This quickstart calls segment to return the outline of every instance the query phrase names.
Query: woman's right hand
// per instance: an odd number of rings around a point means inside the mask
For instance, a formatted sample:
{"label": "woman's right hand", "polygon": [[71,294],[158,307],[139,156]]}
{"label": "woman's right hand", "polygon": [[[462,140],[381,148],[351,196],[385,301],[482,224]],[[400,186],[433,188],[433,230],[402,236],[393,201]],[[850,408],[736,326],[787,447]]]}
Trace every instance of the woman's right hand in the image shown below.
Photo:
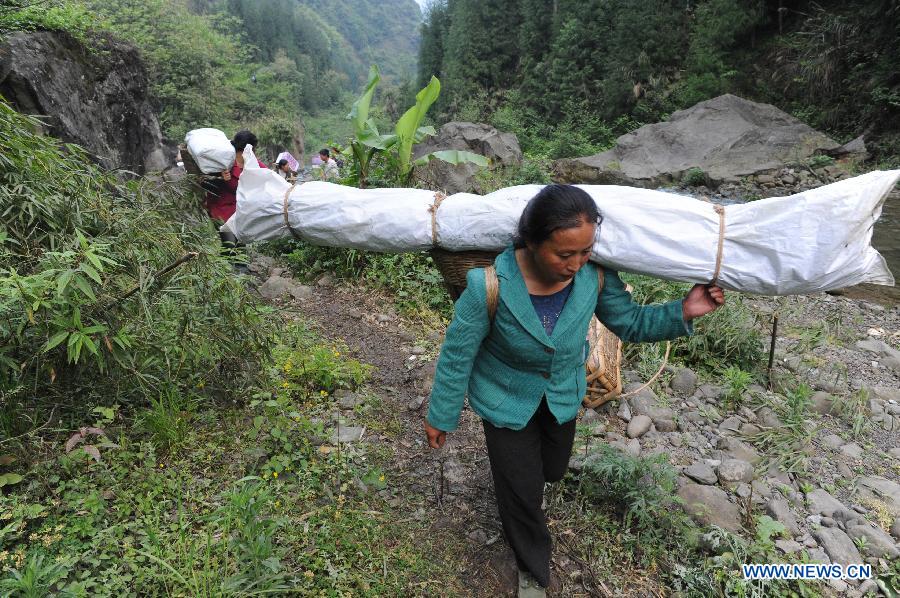
{"label": "woman's right hand", "polygon": [[446,439],[446,432],[440,430],[430,425],[427,420],[423,422],[428,441],[430,447],[437,449],[441,448],[444,444]]}
{"label": "woman's right hand", "polygon": [[231,173],[229,170],[225,170],[221,172],[222,179],[228,182],[231,178]]}

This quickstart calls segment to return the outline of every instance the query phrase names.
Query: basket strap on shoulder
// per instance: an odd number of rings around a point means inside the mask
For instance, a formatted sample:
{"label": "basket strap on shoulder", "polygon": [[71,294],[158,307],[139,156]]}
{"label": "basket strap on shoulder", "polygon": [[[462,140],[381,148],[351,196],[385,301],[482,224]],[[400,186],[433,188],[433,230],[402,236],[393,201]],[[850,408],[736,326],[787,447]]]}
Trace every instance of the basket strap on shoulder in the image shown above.
{"label": "basket strap on shoulder", "polygon": [[494,319],[497,310],[499,297],[499,279],[496,272],[496,268],[492,265],[484,267],[486,294],[487,309],[490,323],[492,323]]}
{"label": "basket strap on shoulder", "polygon": [[598,296],[602,291],[604,286],[605,278],[604,271],[601,266],[596,266],[597,275],[598,281]]}

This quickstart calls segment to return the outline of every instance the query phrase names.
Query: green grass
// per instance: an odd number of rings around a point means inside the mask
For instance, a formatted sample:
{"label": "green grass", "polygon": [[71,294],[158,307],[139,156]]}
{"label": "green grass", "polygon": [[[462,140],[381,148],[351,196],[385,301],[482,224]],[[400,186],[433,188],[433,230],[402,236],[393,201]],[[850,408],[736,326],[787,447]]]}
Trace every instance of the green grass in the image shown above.
{"label": "green grass", "polygon": [[[449,548],[403,523],[408,505],[390,506],[393,451],[377,450],[364,443],[327,450],[320,444],[329,431],[322,424],[334,408],[326,389],[364,384],[368,369],[300,325],[285,328],[271,365],[253,399],[241,404],[205,402],[172,392],[163,394],[147,408],[128,406],[98,411],[114,446],[104,447],[100,463],[79,449],[67,454],[56,448],[70,433],[50,430],[30,441],[22,440],[14,451],[27,458],[23,481],[0,498],[0,588],[21,595],[121,596],[140,588],[144,596],[222,596],[288,592],[300,595],[343,596],[394,596],[442,593],[455,588],[454,571],[444,567]],[[300,366],[297,358],[314,352],[327,347],[327,357]],[[361,412],[380,406],[367,400]]]}
{"label": "green grass", "polygon": [[[671,361],[689,366],[702,374],[716,377],[724,370],[730,367],[737,368],[752,375],[761,371],[764,364],[763,340],[758,323],[758,317],[740,293],[729,293],[726,305],[712,313],[694,321],[694,335],[673,341]],[[633,294],[635,301],[643,304],[660,303],[683,298],[692,285],[667,281],[639,275],[623,274],[621,279],[634,287]],[[648,350],[661,355],[660,349],[648,349],[646,345],[632,345],[625,347],[625,356],[628,361],[643,362]],[[645,373],[655,373],[655,369],[649,368]]]}
{"label": "green grass", "polygon": [[839,396],[835,397],[834,406],[837,413],[847,424],[850,428],[851,437],[858,440],[863,434],[867,430],[872,426],[868,407],[869,395],[867,389],[863,388],[854,393],[846,396]]}
{"label": "green grass", "polygon": [[810,456],[808,451],[817,428],[807,420],[811,401],[812,390],[805,384],[801,383],[787,392],[774,403],[770,405],[784,424],[780,427],[766,429],[751,436],[750,440],[765,457],[763,467],[767,468],[775,464],[783,472],[804,474],[808,469],[807,462]]}

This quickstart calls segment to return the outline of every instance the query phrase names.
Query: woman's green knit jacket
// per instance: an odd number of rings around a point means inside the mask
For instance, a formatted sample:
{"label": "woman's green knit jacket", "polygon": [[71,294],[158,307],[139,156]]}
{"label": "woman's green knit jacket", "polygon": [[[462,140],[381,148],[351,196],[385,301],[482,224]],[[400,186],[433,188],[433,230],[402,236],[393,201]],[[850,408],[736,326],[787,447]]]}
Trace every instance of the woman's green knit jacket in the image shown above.
{"label": "woman's green knit jacket", "polygon": [[486,299],[484,269],[471,269],[467,276],[467,287],[459,299],[438,360],[426,419],[435,428],[445,431],[455,430],[467,393],[470,406],[479,416],[496,426],[517,430],[524,427],[536,411],[543,396],[559,424],[574,419],[586,391],[585,362],[588,350],[586,338],[592,314],[624,341],[634,342],[673,339],[693,332],[682,316],[682,300],[647,307],[634,303],[616,272],[604,267],[604,287],[598,295],[597,266],[589,262],[574,276],[573,287],[551,335],[547,335],[532,304],[513,249],[509,247],[496,258],[495,265],[500,284],[500,298],[493,322],[489,321]]}

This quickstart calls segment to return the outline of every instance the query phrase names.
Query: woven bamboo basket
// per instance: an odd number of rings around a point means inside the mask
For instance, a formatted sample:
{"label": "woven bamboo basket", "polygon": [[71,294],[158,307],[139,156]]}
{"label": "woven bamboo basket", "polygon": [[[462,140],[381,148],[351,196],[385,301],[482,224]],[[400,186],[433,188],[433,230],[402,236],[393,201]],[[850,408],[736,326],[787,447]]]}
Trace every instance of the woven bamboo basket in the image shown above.
{"label": "woven bamboo basket", "polygon": [[206,200],[210,195],[215,196],[221,192],[221,185],[223,180],[219,174],[207,174],[202,172],[193,157],[187,149],[182,143],[179,147],[184,168],[188,175],[190,175],[190,186],[195,196],[201,202],[206,206]]}
{"label": "woven bamboo basket", "polygon": [[493,264],[499,252],[493,251],[477,251],[479,250],[453,252],[440,249],[432,249],[430,254],[442,275],[445,285],[453,301],[457,300],[466,286],[466,276],[468,271],[473,268],[486,267]]}
{"label": "woven bamboo basket", "polygon": [[200,176],[204,175],[197,165],[193,157],[187,149],[187,147],[182,143],[179,147],[181,158],[186,172],[191,175]]}
{"label": "woven bamboo basket", "polygon": [[[586,363],[587,379],[587,392],[582,402],[586,407],[595,408],[619,396],[622,391],[622,382],[620,369],[622,358],[622,341],[594,317],[589,328],[588,338],[590,349]],[[466,275],[469,269],[492,265],[499,252],[487,251],[466,251],[452,252],[440,249],[433,249],[430,254],[443,277],[445,285],[452,299],[457,300],[466,286]]]}

